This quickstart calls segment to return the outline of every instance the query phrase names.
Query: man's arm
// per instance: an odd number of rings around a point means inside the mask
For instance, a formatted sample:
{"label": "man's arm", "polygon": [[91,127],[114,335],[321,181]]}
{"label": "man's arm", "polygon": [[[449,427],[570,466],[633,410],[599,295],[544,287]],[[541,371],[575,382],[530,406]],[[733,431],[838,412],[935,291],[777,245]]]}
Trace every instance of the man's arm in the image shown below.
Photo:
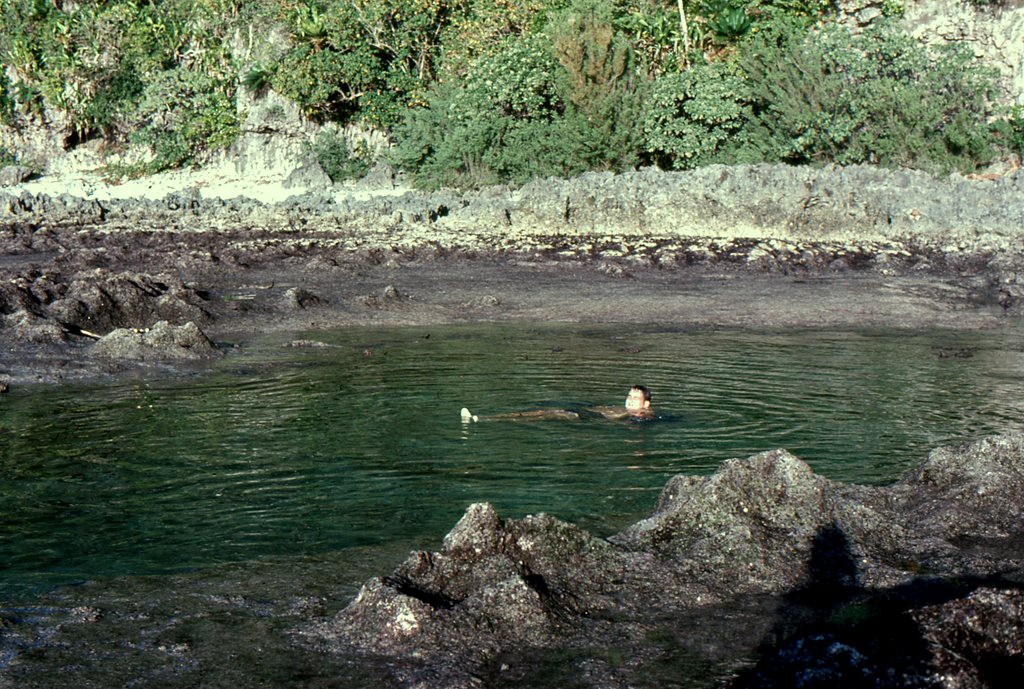
{"label": "man's arm", "polygon": [[479,417],[483,420],[577,420],[581,416],[576,412],[560,409],[541,409],[527,411],[506,413],[482,417]]}

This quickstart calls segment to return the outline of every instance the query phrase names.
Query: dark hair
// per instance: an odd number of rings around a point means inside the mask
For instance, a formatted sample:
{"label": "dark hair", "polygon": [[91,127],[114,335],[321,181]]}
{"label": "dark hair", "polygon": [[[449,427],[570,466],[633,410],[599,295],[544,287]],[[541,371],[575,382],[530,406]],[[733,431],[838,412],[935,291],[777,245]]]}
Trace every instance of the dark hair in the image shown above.
{"label": "dark hair", "polygon": [[643,393],[644,401],[649,402],[651,401],[652,397],[651,391],[646,386],[640,385],[634,385],[631,390],[638,390]]}

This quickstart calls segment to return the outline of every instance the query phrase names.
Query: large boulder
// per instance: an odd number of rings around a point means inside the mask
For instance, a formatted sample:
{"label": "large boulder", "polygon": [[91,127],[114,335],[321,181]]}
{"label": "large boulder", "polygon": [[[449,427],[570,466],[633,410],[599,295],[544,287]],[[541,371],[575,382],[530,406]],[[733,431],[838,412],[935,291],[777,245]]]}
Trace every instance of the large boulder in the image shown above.
{"label": "large boulder", "polygon": [[0,188],[14,186],[29,179],[33,174],[31,169],[27,167],[19,165],[8,165],[0,169]]}

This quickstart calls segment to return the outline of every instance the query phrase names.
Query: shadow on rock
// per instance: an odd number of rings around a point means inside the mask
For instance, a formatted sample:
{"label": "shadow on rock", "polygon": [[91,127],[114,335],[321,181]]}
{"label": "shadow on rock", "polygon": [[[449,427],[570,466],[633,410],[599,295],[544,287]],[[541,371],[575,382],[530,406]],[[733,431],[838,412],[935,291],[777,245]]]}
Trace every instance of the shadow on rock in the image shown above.
{"label": "shadow on rock", "polygon": [[822,530],[816,537],[808,571],[808,582],[785,595],[777,611],[777,622],[758,649],[760,659],[756,666],[725,683],[728,689],[855,688],[1009,687],[1018,685],[1024,666],[1021,653],[1024,642],[1024,596],[1018,584],[1000,576],[981,578],[916,578],[903,585],[879,591],[865,589],[858,581],[857,567],[842,529],[834,526]]}
{"label": "shadow on rock", "polygon": [[[1024,603],[1018,583],[1024,571],[1022,513],[1024,470],[1024,436],[998,436],[959,448],[940,448],[902,481],[887,487],[846,486],[817,475],[803,462],[782,449],[724,463],[711,477],[677,476],[668,483],[652,516],[607,540],[545,515],[505,520],[486,503],[470,507],[437,552],[415,552],[389,576],[372,578],[341,612],[294,630],[298,641],[323,651],[388,659],[393,682],[416,687],[525,686],[704,686],[731,678],[734,687],[998,686],[999,672],[1024,670]],[[758,666],[736,674],[757,656]]]}

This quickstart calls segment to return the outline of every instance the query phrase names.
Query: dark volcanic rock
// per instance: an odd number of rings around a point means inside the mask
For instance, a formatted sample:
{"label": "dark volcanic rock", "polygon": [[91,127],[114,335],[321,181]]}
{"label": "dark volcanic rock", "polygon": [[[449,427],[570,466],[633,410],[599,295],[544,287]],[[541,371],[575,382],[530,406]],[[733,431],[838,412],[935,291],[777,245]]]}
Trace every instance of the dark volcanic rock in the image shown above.
{"label": "dark volcanic rock", "polygon": [[117,329],[97,341],[92,348],[92,354],[110,359],[149,360],[182,359],[200,359],[215,356],[218,352],[212,341],[192,321],[180,326],[174,326],[161,320],[148,329],[143,330],[127,329]]}
{"label": "dark volcanic rock", "polygon": [[321,305],[326,304],[327,300],[303,288],[295,287],[287,290],[282,297],[283,304],[288,308],[293,309],[306,309]]}
{"label": "dark volcanic rock", "polygon": [[[1024,628],[1020,582],[1024,582],[1024,490],[1024,436],[994,437],[959,449],[941,448],[897,485],[875,488],[837,484],[814,474],[806,464],[782,449],[726,463],[711,477],[674,477],[668,484],[653,515],[607,541],[545,515],[503,521],[489,504],[472,505],[436,553],[415,552],[389,576],[372,579],[342,612],[301,629],[298,634],[323,649],[353,650],[394,658],[396,678],[412,687],[477,686],[480,677],[510,668],[510,678],[554,647],[572,651],[579,662],[575,676],[586,686],[621,686],[644,677],[645,663],[666,653],[657,640],[672,637],[677,659],[699,655],[724,677],[747,657],[761,656],[760,664],[731,680],[735,686],[929,686],[994,686],[986,679],[1007,668],[1020,676]],[[630,667],[611,668],[586,648],[624,647],[635,658]],[[698,628],[709,623],[722,640],[717,644]]]}
{"label": "dark volcanic rock", "polygon": [[68,277],[56,271],[29,270],[0,286],[0,314],[6,315],[5,321],[21,339],[50,342],[64,340],[67,333],[78,335],[83,332],[102,335],[116,328],[142,328],[158,320],[207,322],[210,317],[204,307],[205,299],[196,290],[166,276],[129,272],[113,272],[103,268]]}

